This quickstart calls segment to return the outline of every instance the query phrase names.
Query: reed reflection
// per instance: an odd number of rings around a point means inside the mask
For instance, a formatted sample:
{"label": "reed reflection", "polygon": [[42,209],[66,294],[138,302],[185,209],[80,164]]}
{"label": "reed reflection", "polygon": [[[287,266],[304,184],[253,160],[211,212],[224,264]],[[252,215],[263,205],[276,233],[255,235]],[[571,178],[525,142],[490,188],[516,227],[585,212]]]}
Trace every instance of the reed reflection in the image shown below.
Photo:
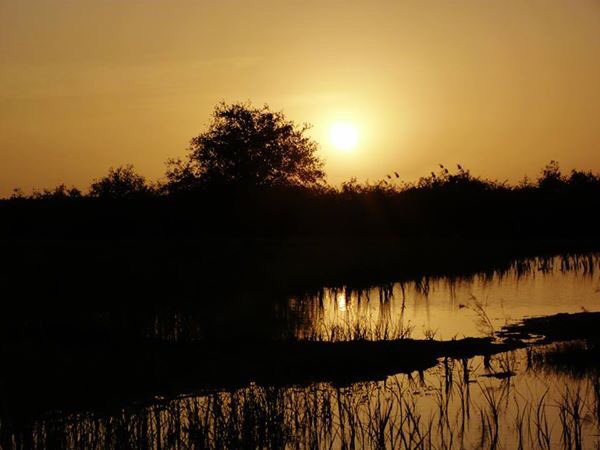
{"label": "reed reflection", "polygon": [[[393,376],[382,382],[364,382],[343,386],[321,383],[299,386],[280,387],[253,385],[237,390],[196,393],[173,399],[155,399],[152,403],[99,413],[64,414],[57,412],[25,425],[3,420],[0,430],[3,448],[107,449],[116,448],[199,448],[208,449],[239,448],[378,448],[382,449],[499,448],[534,448],[551,449],[592,448],[600,444],[600,388],[597,367],[577,377],[562,371],[548,372],[539,365],[531,365],[525,350],[521,350],[484,360],[477,358],[469,360],[445,360],[426,372]],[[509,363],[513,375],[501,376]]]}
{"label": "reed reflection", "polygon": [[183,341],[209,339],[294,339],[328,341],[397,339],[407,337],[444,339],[491,335],[506,324],[518,321],[525,317],[600,310],[600,255],[593,254],[516,260],[506,267],[486,272],[456,276],[429,277],[371,286],[358,286],[324,287],[294,295],[262,293],[237,297],[202,299],[185,307],[161,308],[152,312],[151,322],[144,326],[144,336],[175,341]]}

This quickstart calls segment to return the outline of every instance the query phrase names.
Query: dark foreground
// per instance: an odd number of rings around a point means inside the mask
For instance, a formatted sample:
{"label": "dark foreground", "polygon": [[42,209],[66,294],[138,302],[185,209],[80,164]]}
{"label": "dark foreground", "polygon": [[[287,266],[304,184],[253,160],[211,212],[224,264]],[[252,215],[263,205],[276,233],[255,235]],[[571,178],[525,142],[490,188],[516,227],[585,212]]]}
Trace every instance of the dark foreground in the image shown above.
{"label": "dark foreground", "polygon": [[[551,384],[566,373],[593,391],[598,373],[599,313],[562,314],[528,319],[506,327],[492,337],[447,340],[412,339],[400,329],[388,332],[378,327],[370,337],[351,326],[329,343],[323,334],[294,335],[307,317],[300,308],[319,306],[323,286],[343,286],[349,300],[378,285],[379,297],[371,305],[388,306],[394,280],[414,280],[420,292],[427,293],[430,277],[443,274],[453,286],[474,278],[484,280],[552,271],[576,272],[595,288],[599,255],[585,252],[598,248],[592,241],[548,240],[465,241],[458,238],[420,241],[388,238],[322,240],[301,238],[280,240],[218,240],[4,241],[1,278],[7,302],[0,329],[3,370],[0,376],[0,448],[318,448],[462,448],[457,435],[473,438],[475,431],[455,433],[456,425],[442,407],[433,415],[417,398],[435,391],[436,401],[447,405],[468,395],[472,384],[482,405],[479,448],[500,448],[494,442],[502,425],[496,423],[500,392],[531,377],[513,362],[525,354],[528,369],[554,370]],[[545,413],[528,409],[515,411],[540,443],[523,443],[513,448],[561,448],[555,445],[587,441],[579,433],[580,396],[593,401],[579,382],[559,381],[569,390],[558,394],[570,422],[556,422],[568,436],[549,438],[539,428]],[[530,405],[544,405],[545,392],[535,390]],[[405,375],[408,385],[395,384]],[[502,432],[512,439],[515,429]]]}
{"label": "dark foreground", "polygon": [[[436,365],[440,358],[465,361],[476,356],[483,356],[486,360],[493,355],[527,346],[533,335],[539,338],[534,345],[559,341],[584,339],[591,343],[600,342],[600,313],[580,313],[528,319],[517,325],[508,326],[500,332],[501,341],[491,338],[470,338],[447,341],[405,339],[375,341],[321,342],[295,341],[248,341],[211,343],[119,342],[77,342],[56,340],[15,344],[5,343],[2,349],[2,358],[7,364],[2,376],[4,413],[25,406],[28,413],[41,412],[53,409],[103,408],[133,401],[149,400],[157,396],[170,397],[185,393],[238,388],[254,383],[266,385],[304,385],[316,382],[330,382],[341,386],[365,380],[382,380],[393,374],[427,370]],[[589,347],[592,360],[597,354],[597,347]],[[494,375],[501,377],[511,375],[503,372]]]}

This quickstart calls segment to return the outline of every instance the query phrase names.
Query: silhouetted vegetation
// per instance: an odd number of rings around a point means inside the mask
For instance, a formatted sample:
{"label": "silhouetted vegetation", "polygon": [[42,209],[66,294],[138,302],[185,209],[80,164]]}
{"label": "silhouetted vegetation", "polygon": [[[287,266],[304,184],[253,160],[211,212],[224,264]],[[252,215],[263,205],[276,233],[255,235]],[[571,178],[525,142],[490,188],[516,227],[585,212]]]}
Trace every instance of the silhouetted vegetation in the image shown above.
{"label": "silhouetted vegetation", "polygon": [[323,164],[317,155],[318,144],[304,134],[309,129],[308,125],[298,127],[294,122],[287,120],[281,112],[272,112],[267,106],[256,108],[249,104],[236,104],[228,105],[221,103],[214,110],[212,121],[208,130],[192,139],[186,160],[169,160],[166,187],[168,192],[173,192],[218,186],[232,186],[245,189],[266,186],[314,186],[324,179]]}
{"label": "silhouetted vegetation", "polygon": [[151,186],[129,166],[112,169],[107,176],[95,181],[87,195],[63,186],[27,196],[20,193],[0,203],[0,228],[5,236],[90,237],[115,236],[180,236],[195,237],[201,234],[246,237],[337,236],[475,238],[502,239],[544,238],[577,240],[598,238],[600,227],[600,175],[575,170],[568,176],[560,175],[557,164],[552,163],[542,173],[536,183],[524,182],[515,186],[479,178],[462,168],[454,173],[445,168],[414,183],[381,182],[374,184],[361,184],[351,180],[338,188],[323,186],[305,187],[279,184],[247,187],[240,189],[239,184],[203,184],[203,176],[185,180],[181,174],[162,186]]}
{"label": "silhouetted vegetation", "polygon": [[299,126],[267,107],[257,108],[249,104],[218,104],[207,130],[192,139],[185,160],[169,160],[164,181],[150,184],[129,165],[110,169],[108,174],[94,182],[86,193],[64,186],[27,195],[17,189],[12,197],[0,202],[0,231],[4,236],[89,237],[175,236],[196,237],[200,235],[249,237],[336,236],[371,236],[512,239],[539,238],[598,239],[600,227],[600,174],[575,170],[565,176],[556,161],[550,161],[534,182],[526,179],[515,185],[477,177],[458,164],[454,171],[440,164],[439,170],[414,182],[401,181],[396,171],[373,183],[360,183],[352,179],[335,188],[324,183],[323,164],[317,154],[318,145],[306,134],[307,126]]}
{"label": "silhouetted vegetation", "polygon": [[[394,449],[513,448],[568,449],[597,447],[600,427],[598,378],[593,376],[573,379],[548,374],[549,387],[535,379],[536,369],[523,368],[522,353],[511,352],[492,357],[484,369],[479,358],[458,360],[444,359],[431,370],[395,375],[384,381],[369,381],[343,385],[322,382],[298,386],[255,384],[223,390],[211,388],[198,389],[185,396],[163,396],[125,405],[103,402],[104,407],[97,410],[66,409],[34,417],[27,408],[17,408],[22,414],[7,415],[1,410],[0,445],[4,448],[106,449],[127,448],[223,449],[228,448],[361,448]],[[505,359],[512,360],[519,373],[514,379],[499,380],[482,376],[489,370],[493,371]]]}
{"label": "silhouetted vegetation", "polygon": [[600,322],[600,313],[583,312],[576,314],[566,314],[564,313],[546,317],[537,317],[524,319],[522,323],[509,326],[505,328],[505,335],[509,335],[521,338],[529,338],[532,336],[542,336],[546,342],[586,339],[600,341],[600,329],[597,327]]}
{"label": "silhouetted vegetation", "polygon": [[132,165],[114,168],[110,168],[108,174],[104,177],[94,182],[90,187],[89,196],[93,198],[110,199],[122,199],[139,197],[152,192],[152,188],[148,186],[144,177],[136,173]]}
{"label": "silhouetted vegetation", "polygon": [[[279,448],[283,445],[302,448],[309,436],[316,447],[343,440],[349,445],[394,449],[400,441],[415,448],[460,448],[462,441],[484,446],[540,439],[554,449],[563,432],[565,441],[591,442],[585,431],[596,424],[576,420],[581,409],[594,407],[593,398],[585,390],[558,393],[561,417],[556,419],[539,391],[523,402],[522,392],[513,391],[510,403],[519,398],[516,413],[523,434],[516,436],[505,428],[513,419],[504,393],[520,375],[510,354],[492,355],[523,344],[510,339],[502,345],[488,339],[412,340],[408,329],[349,327],[328,334],[304,334],[301,340],[293,334],[297,328],[305,329],[303,308],[319,308],[318,298],[297,296],[293,302],[266,294],[279,291],[276,285],[265,291],[254,292],[255,285],[238,281],[211,287],[206,273],[188,260],[169,260],[169,254],[156,254],[156,249],[130,246],[125,260],[106,248],[106,266],[83,257],[90,250],[85,248],[61,261],[74,260],[68,267],[37,261],[35,284],[29,271],[6,295],[19,300],[1,320],[2,358],[8,364],[1,377],[0,441],[3,448],[116,448],[154,445],[211,448],[263,445]],[[457,281],[509,273],[526,276],[553,269],[597,274],[598,258],[592,254],[512,261],[479,275],[464,273],[455,277]],[[569,327],[587,333],[595,320],[584,314]],[[417,371],[408,376],[409,386],[395,392],[394,373]],[[366,302],[389,303],[390,288],[382,284],[379,296]],[[443,368],[426,387],[423,370]],[[415,282],[425,294],[432,279],[425,274]],[[480,354],[487,356],[484,365],[466,359]],[[429,397],[435,400],[432,412],[421,402]],[[41,288],[33,302],[29,283]],[[66,308],[61,295],[77,295]],[[250,277],[264,277],[259,268],[251,268]],[[237,288],[238,301],[232,301],[230,287]],[[458,415],[447,408],[458,401]],[[194,254],[203,247],[185,247]],[[133,264],[138,274],[125,270]],[[502,383],[500,392],[490,383]],[[160,272],[171,264],[173,272]],[[374,392],[363,386],[379,386]],[[80,272],[71,271],[85,262]]]}
{"label": "silhouetted vegetation", "polygon": [[[515,435],[506,434],[502,405],[510,396],[487,385],[481,387],[476,417],[478,433],[469,432],[469,388],[475,371],[469,358],[482,354],[484,371],[479,377],[509,388],[518,373],[515,354],[502,352],[524,346],[523,339],[543,335],[546,341],[588,339],[577,360],[597,360],[597,313],[531,319],[502,329],[503,343],[495,342],[497,321],[488,316],[485,303],[475,300],[457,306],[480,321],[487,337],[436,341],[436,329],[423,330],[424,339],[412,339],[413,325],[404,321],[405,289],[409,284],[426,297],[437,276],[454,286],[464,282],[551,272],[554,268],[594,276],[599,265],[600,221],[600,175],[576,170],[565,176],[553,160],[533,182],[526,179],[515,185],[477,177],[458,164],[456,170],[444,167],[414,182],[401,181],[396,171],[371,184],[350,179],[339,187],[327,186],[316,143],[306,135],[307,126],[298,126],[280,113],[246,104],[219,104],[207,130],[192,139],[185,159],[169,161],[164,181],[149,182],[130,165],[112,168],[85,191],[63,185],[27,195],[18,188],[9,199],[0,200],[0,282],[6,310],[0,319],[1,357],[8,367],[0,377],[0,445],[4,448],[155,448],[302,448],[306,447],[441,448],[464,447],[497,448],[504,442],[548,448],[560,441],[564,448],[579,448],[590,439],[580,415],[592,397],[577,390],[563,392],[558,402],[559,419],[548,418],[545,393],[516,408]],[[372,382],[400,372],[418,371],[418,380],[409,376],[411,392],[424,387],[424,369],[440,367],[443,360],[433,415],[418,409],[416,394]],[[326,293],[332,293],[340,312],[351,301],[379,309],[378,318],[344,315],[344,322],[322,322]],[[530,370],[560,362],[573,367],[563,353],[529,348]],[[131,415],[122,410],[105,418],[77,412],[143,401]],[[401,316],[392,318],[390,306],[396,287],[402,294]],[[448,408],[456,382],[459,405],[451,422]],[[562,435],[553,432],[549,422],[561,425]],[[185,399],[175,398],[190,391],[200,395]],[[46,412],[64,408],[56,420]]]}
{"label": "silhouetted vegetation", "polygon": [[585,340],[560,342],[540,348],[536,347],[531,347],[527,349],[527,356],[530,367],[536,370],[548,371],[560,373],[567,373],[573,377],[583,377],[592,374],[600,377],[600,340],[599,336],[591,336]]}

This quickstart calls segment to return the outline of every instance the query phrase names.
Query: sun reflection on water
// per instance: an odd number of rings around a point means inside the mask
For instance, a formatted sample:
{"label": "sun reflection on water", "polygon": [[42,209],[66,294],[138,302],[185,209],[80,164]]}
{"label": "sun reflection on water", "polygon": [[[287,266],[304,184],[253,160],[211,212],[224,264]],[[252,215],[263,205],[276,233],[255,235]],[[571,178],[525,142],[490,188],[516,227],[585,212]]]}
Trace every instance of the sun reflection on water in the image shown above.
{"label": "sun reflection on water", "polygon": [[[554,259],[549,269],[543,273],[537,270],[519,275],[515,272],[491,275],[483,274],[458,279],[434,278],[428,280],[426,288],[419,282],[399,282],[383,287],[376,286],[363,289],[351,289],[345,286],[324,289],[318,302],[312,302],[319,308],[307,310],[303,324],[308,324],[312,334],[315,330],[328,336],[334,328],[338,331],[343,330],[351,334],[360,331],[375,336],[382,330],[398,329],[404,332],[408,326],[411,331],[410,337],[418,339],[426,338],[430,331],[436,331],[436,339],[446,340],[456,338],[488,335],[490,326],[497,330],[506,324],[518,321],[527,316],[538,316],[586,311],[600,311],[600,298],[598,290],[598,272],[586,273],[578,269],[561,270],[560,259]],[[489,324],[483,327],[481,320],[484,315]]]}
{"label": "sun reflection on water", "polygon": [[337,307],[340,312],[345,312],[347,311],[347,307],[346,296],[345,292],[339,292],[336,297]]}

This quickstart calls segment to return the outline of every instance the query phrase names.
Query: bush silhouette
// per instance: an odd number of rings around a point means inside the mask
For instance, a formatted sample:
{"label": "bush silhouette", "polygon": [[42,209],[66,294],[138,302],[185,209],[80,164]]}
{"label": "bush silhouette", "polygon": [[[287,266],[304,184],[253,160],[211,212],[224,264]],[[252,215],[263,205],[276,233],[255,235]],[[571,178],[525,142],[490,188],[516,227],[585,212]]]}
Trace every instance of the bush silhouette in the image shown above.
{"label": "bush silhouette", "polygon": [[148,186],[144,177],[136,173],[132,165],[127,165],[114,168],[110,168],[108,174],[104,177],[95,181],[90,187],[89,195],[92,197],[108,199],[120,199],[136,197],[147,193],[151,190]]}
{"label": "bush silhouette", "polygon": [[169,160],[167,175],[169,191],[185,190],[199,186],[213,185],[247,187],[304,186],[313,186],[319,184],[324,178],[323,163],[317,155],[318,144],[306,135],[309,125],[299,126],[285,118],[284,113],[271,111],[268,106],[257,108],[248,103],[236,103],[230,105],[221,102],[215,108],[209,129],[193,138],[190,143],[189,153],[185,160]]}

